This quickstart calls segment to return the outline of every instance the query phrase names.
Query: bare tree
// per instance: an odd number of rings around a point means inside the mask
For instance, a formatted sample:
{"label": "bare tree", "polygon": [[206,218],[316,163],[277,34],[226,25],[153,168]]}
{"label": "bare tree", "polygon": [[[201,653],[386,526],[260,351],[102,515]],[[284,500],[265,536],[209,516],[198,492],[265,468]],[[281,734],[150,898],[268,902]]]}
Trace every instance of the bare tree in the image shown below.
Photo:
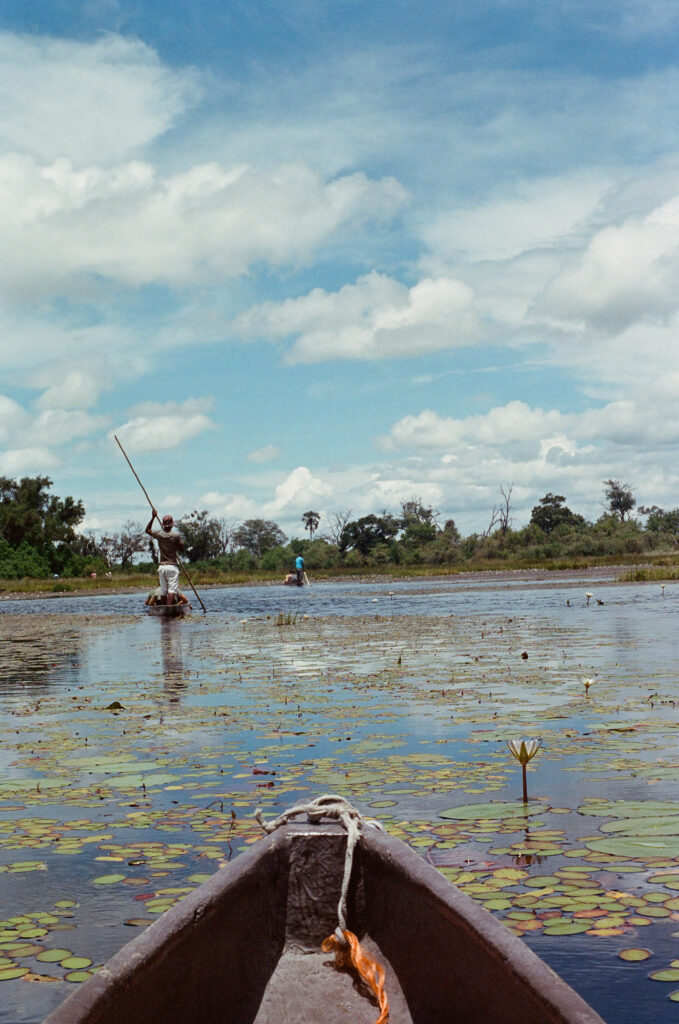
{"label": "bare tree", "polygon": [[145,550],[147,545],[146,537],[143,529],[140,525],[128,520],[122,527],[122,532],[102,537],[99,543],[99,548],[105,560],[109,566],[114,563],[119,561],[122,568],[126,568],[132,561],[134,555]]}
{"label": "bare tree", "polygon": [[327,518],[327,527],[321,535],[321,538],[341,548],[342,539],[345,528],[351,519],[352,509],[346,509],[330,514]]}
{"label": "bare tree", "polygon": [[237,524],[223,516],[216,520],[219,527],[219,531],[218,535],[220,548],[220,555],[226,554],[233,543],[233,535],[237,528]]}
{"label": "bare tree", "polygon": [[512,523],[511,508],[511,498],[513,487],[513,483],[506,486],[502,485],[500,489],[502,500],[499,505],[494,505],[492,510],[490,522],[486,530],[484,531],[483,536],[489,536],[495,527],[499,527],[501,533],[504,538]]}

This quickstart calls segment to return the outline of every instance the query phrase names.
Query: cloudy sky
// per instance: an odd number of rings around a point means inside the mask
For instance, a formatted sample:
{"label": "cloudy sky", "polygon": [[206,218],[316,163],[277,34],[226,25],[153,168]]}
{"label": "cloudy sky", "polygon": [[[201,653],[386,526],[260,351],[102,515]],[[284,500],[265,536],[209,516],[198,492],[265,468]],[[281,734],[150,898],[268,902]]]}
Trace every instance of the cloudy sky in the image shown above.
{"label": "cloudy sky", "polygon": [[570,508],[594,520],[604,509],[602,480],[613,476],[631,485],[640,504],[679,505],[679,344],[679,6],[671,0],[469,0],[441,5],[414,0],[44,0],[2,0],[0,21],[0,475],[50,475],[56,493],[84,499],[89,529],[116,530],[127,519],[146,521],[145,501],[112,437],[117,433],[157,506],[178,516],[203,507],[236,523],[251,517],[275,519],[289,535],[303,535],[302,511],[397,511],[401,500],[418,495],[466,533],[485,528],[503,487],[511,484],[516,527],[548,490],[566,495]]}

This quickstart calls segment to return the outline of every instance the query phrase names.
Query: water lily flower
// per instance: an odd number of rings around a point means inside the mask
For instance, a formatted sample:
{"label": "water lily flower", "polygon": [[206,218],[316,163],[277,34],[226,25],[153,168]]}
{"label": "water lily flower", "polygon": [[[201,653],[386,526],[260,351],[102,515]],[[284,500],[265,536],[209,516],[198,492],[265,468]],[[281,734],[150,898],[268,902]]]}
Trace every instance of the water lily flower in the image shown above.
{"label": "water lily flower", "polygon": [[523,794],[523,801],[528,802],[527,785],[527,777],[526,772],[528,763],[535,757],[541,747],[542,741],[540,738],[526,740],[511,740],[507,742],[507,746],[510,752],[519,762],[522,768]]}
{"label": "water lily flower", "polygon": [[589,689],[593,682],[594,682],[594,678],[587,678],[583,679],[583,685],[585,689],[585,693],[588,694]]}
{"label": "water lily flower", "polygon": [[586,592],[587,605],[589,605],[590,600],[592,596],[593,596],[591,592]]}

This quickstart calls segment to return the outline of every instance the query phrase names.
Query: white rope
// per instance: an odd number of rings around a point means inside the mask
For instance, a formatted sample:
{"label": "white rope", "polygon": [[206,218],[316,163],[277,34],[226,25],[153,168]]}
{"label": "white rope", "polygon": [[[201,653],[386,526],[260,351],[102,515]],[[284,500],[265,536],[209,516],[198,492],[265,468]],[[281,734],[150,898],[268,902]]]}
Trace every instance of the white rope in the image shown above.
{"label": "white rope", "polygon": [[382,825],[377,820],[363,818],[359,811],[339,795],[326,794],[307,803],[297,805],[283,813],[273,821],[268,823],[264,821],[261,808],[256,809],[255,817],[264,830],[269,833],[284,825],[301,814],[306,814],[310,823],[320,823],[324,818],[339,821],[347,831],[347,847],[345,855],[344,871],[338,908],[338,927],[334,933],[342,944],[347,945],[343,933],[346,929],[347,897],[353,862],[354,850],[360,836],[360,831],[365,824],[383,830]]}

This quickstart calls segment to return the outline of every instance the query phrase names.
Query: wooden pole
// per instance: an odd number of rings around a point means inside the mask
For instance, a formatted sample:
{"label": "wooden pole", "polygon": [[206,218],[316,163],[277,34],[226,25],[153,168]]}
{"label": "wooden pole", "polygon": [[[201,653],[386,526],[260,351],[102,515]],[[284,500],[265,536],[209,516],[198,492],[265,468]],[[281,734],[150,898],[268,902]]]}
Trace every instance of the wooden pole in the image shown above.
{"label": "wooden pole", "polygon": [[[155,515],[155,507],[135,470],[130,461],[122,445],[116,435],[113,436],[146,498],[152,511]],[[207,610],[190,577],[183,562],[177,554],[178,564],[184,573],[204,613],[206,613]]]}

